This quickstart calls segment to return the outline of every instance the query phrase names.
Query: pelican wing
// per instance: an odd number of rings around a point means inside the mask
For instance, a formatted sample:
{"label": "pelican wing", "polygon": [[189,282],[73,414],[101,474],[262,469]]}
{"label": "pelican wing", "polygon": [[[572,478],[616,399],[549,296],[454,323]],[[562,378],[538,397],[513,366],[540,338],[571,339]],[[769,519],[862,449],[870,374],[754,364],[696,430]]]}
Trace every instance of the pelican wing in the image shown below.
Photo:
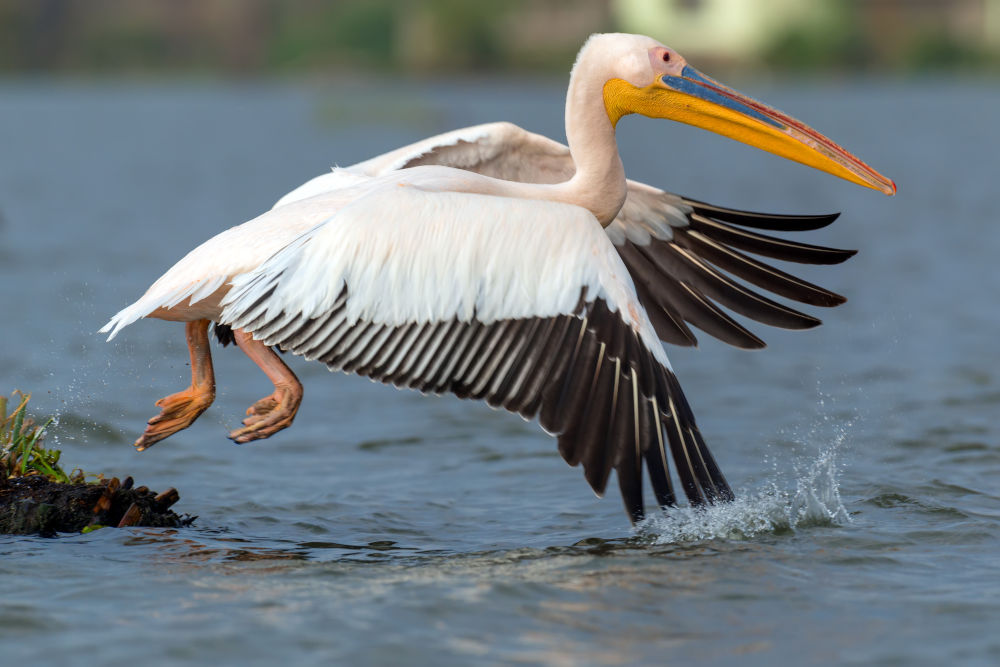
{"label": "pelican wing", "polygon": [[348,186],[368,178],[382,176],[404,168],[429,165],[453,167],[508,181],[536,183],[558,183],[571,178],[575,169],[568,147],[541,135],[529,132],[509,122],[497,122],[460,129],[434,136],[344,168],[338,168],[312,179],[285,195],[275,204],[275,208],[325,192]]}
{"label": "pelican wing", "polygon": [[641,470],[644,460],[659,504],[673,505],[675,498],[667,468],[668,450],[675,463],[680,483],[692,504],[731,497],[731,492],[707,448],[651,324],[638,301],[629,274],[601,226],[587,210],[570,205],[473,194],[430,192],[393,183],[362,197],[306,233],[251,272],[237,277],[223,304],[221,323],[248,331],[263,342],[327,364],[330,369],[351,372],[401,387],[485,400],[489,405],[539,420],[543,428],[558,436],[559,451],[570,465],[582,464],[587,481],[599,495],[605,490],[611,469],[615,469],[626,508],[633,521],[643,517]]}

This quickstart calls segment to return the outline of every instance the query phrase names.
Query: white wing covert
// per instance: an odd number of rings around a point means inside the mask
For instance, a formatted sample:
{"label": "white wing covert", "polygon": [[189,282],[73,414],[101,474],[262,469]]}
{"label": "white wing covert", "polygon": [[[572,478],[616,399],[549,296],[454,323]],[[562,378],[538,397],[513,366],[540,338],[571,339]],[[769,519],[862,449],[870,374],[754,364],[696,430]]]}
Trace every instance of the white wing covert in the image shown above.
{"label": "white wing covert", "polygon": [[575,169],[568,147],[544,136],[527,131],[509,122],[496,122],[456,130],[422,140],[349,167],[347,171],[374,177],[405,168],[428,165],[449,166],[504,180],[534,183],[556,183],[566,181],[574,175]]}
{"label": "white wing covert", "polygon": [[611,470],[615,468],[627,510],[633,521],[643,517],[641,467],[644,459],[659,504],[676,504],[666,460],[669,449],[683,489],[692,504],[733,497],[706,446],[652,326],[638,302],[628,272],[595,218],[583,208],[563,204],[459,193],[425,191],[393,184],[355,201],[322,224],[311,229],[253,271],[236,278],[223,304],[221,323],[248,331],[264,343],[325,363],[332,370],[352,372],[398,386],[477,399],[539,421],[546,430],[558,436],[560,452],[570,465],[583,464],[585,477],[599,495],[604,492]]}
{"label": "white wing covert", "polygon": [[509,122],[496,122],[456,130],[428,138],[344,168],[334,168],[331,172],[315,177],[285,195],[275,204],[275,208],[325,192],[349,186],[405,168],[428,165],[447,166],[509,181],[539,183],[558,183],[568,179],[576,172],[568,147],[541,135],[529,132]]}

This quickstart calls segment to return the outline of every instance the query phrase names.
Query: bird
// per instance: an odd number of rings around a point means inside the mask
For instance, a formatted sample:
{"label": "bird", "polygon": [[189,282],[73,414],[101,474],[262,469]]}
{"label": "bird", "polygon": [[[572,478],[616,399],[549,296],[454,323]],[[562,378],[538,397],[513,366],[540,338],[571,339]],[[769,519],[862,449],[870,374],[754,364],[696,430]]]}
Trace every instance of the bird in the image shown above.
{"label": "bird", "polygon": [[689,346],[698,342],[691,326],[740,348],[761,348],[765,343],[722,308],[778,328],[809,329],[821,320],[771,299],[745,284],[812,306],[834,307],[847,299],[749,256],[754,255],[809,264],[838,264],[856,252],[805,244],[756,231],[804,232],[830,225],[839,215],[770,215],[716,206],[627,179],[614,136],[618,121],[627,114],[674,120],[716,133],[892,196],[896,184],[806,124],[719,83],[693,68],[679,53],[648,36],[612,33],[592,35],[581,48],[570,75],[565,112],[567,145],[503,122],[456,130],[314,178],[286,195],[262,215],[218,234],[187,254],[101,329],[110,339],[142,317],[183,322],[191,361],[191,386],[156,402],[161,409],[134,444],[140,451],[189,426],[212,403],[215,393],[209,326],[223,343],[233,342],[273,381],[274,393],[254,403],[230,438],[240,444],[268,437],[291,425],[303,396],[302,384],[275,351],[289,352],[340,371],[431,394],[449,393],[521,415],[557,438],[558,451],[571,466],[580,465],[593,492],[603,496],[614,469],[627,516],[634,523],[644,519],[643,465],[659,508],[678,505],[669,463],[689,504],[697,506],[734,500],[734,493],[708,448],[665,352],[664,343]]}

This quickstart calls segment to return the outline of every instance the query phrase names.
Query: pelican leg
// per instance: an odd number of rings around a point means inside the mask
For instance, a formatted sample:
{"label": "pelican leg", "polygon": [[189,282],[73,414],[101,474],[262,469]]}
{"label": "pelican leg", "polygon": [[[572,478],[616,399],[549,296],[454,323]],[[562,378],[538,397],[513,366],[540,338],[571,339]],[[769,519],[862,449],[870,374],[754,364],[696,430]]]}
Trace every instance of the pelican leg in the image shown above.
{"label": "pelican leg", "polygon": [[301,402],[303,394],[303,387],[296,376],[272,349],[242,330],[234,330],[234,337],[237,345],[245,354],[259,366],[274,384],[275,389],[272,394],[258,401],[247,410],[247,416],[243,421],[244,427],[231,432],[229,437],[236,442],[242,444],[253,440],[266,438],[291,425]]}
{"label": "pelican leg", "polygon": [[173,434],[191,425],[213,402],[215,395],[215,381],[208,336],[209,319],[186,322],[185,330],[191,361],[192,382],[188,389],[162,398],[155,403],[162,411],[149,420],[144,433],[135,441],[134,445],[138,451],[142,451]]}

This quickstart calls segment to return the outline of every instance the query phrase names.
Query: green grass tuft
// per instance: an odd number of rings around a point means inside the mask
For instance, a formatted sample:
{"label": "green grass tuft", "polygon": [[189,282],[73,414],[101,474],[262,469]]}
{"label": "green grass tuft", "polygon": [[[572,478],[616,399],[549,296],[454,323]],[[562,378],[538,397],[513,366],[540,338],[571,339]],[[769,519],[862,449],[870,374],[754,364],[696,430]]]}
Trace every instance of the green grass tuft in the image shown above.
{"label": "green grass tuft", "polygon": [[51,417],[40,425],[36,425],[33,419],[27,416],[27,406],[31,395],[16,390],[10,397],[18,403],[8,415],[7,410],[11,401],[6,397],[0,395],[0,478],[7,478],[36,475],[59,483],[84,483],[84,473],[78,468],[67,474],[59,464],[60,450],[44,448],[42,443],[46,428],[52,424],[55,418]]}

